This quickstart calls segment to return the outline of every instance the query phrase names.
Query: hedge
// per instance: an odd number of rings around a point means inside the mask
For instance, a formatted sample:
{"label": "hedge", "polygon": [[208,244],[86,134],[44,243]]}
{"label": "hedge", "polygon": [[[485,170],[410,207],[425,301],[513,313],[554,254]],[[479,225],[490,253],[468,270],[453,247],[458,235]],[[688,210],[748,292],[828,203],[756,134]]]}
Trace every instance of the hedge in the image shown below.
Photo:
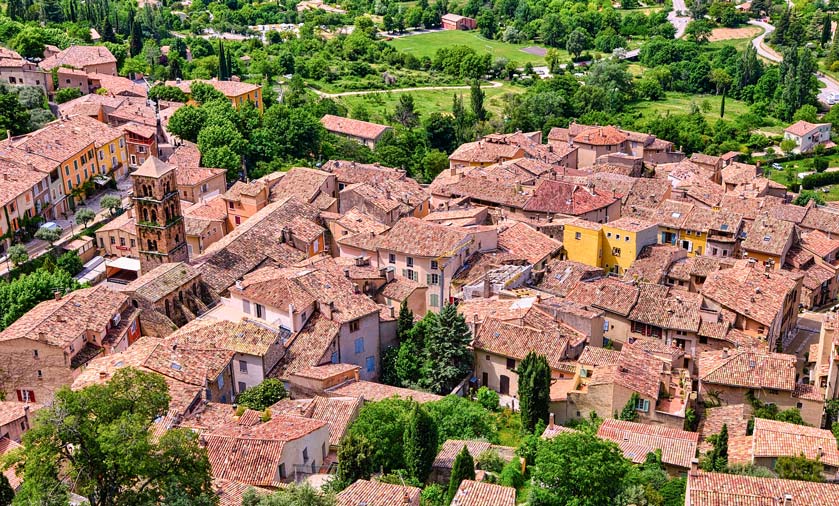
{"label": "hedge", "polygon": [[815,173],[804,177],[802,181],[802,189],[812,189],[833,184],[839,184],[839,172],[824,172],[820,173]]}

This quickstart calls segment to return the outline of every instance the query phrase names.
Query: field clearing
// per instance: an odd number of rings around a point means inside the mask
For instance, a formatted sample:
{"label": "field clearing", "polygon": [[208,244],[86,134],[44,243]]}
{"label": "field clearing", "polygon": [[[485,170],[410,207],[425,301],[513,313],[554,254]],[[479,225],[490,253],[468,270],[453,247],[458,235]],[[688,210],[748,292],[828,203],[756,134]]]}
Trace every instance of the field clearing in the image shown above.
{"label": "field clearing", "polygon": [[[433,58],[438,49],[455,45],[462,45],[470,47],[480,53],[489,52],[494,57],[502,57],[523,65],[529,62],[536,66],[545,65],[545,57],[524,51],[525,48],[534,47],[533,43],[519,44],[513,44],[500,41],[489,40],[480,36],[477,31],[461,31],[444,30],[434,32],[395,38],[389,42],[396,49],[412,54],[419,58],[426,56]],[[566,51],[561,51],[562,55],[567,55]]]}
{"label": "field clearing", "polygon": [[752,39],[761,32],[761,28],[754,26],[744,26],[746,27],[730,28],[714,28],[709,38],[709,42],[721,41],[735,39]]}
{"label": "field clearing", "polygon": [[[708,121],[715,121],[719,118],[721,95],[696,95],[685,93],[678,93],[668,92],[665,100],[659,101],[645,101],[631,107],[633,111],[639,112],[646,117],[653,117],[657,114],[665,114],[669,112],[673,114],[685,114],[690,112],[692,102],[698,107]],[[725,120],[732,120],[738,115],[748,112],[748,105],[744,102],[727,97],[726,101]],[[702,105],[706,100],[711,108],[706,112],[701,110]]]}
{"label": "field clearing", "polygon": [[[420,113],[421,119],[433,112],[451,112],[453,94],[462,95],[465,107],[469,107],[470,94],[468,89],[460,90],[422,90],[394,93],[390,92],[364,95],[344,96],[335,99],[350,109],[358,104],[363,104],[369,113],[371,121],[389,124],[388,116],[393,114],[400,95],[407,93],[413,96],[416,110]],[[506,84],[500,88],[481,87],[485,94],[484,106],[495,117],[499,117],[502,113],[504,104],[503,97],[506,93],[522,93],[524,88],[510,85]]]}

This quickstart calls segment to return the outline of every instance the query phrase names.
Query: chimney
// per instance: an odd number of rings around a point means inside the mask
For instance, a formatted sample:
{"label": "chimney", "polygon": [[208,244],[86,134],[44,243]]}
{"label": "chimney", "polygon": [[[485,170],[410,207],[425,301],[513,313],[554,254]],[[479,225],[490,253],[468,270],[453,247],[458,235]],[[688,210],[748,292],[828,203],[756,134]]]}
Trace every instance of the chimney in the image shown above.
{"label": "chimney", "polygon": [[786,506],[792,506],[793,502],[793,496],[788,493],[784,495],[783,501],[783,505]]}
{"label": "chimney", "polygon": [[99,375],[100,380],[102,380],[106,379],[107,375],[107,372],[105,371],[101,371],[100,370]]}
{"label": "chimney", "polygon": [[403,496],[403,503],[406,504],[411,504],[411,500],[409,495],[406,491]]}
{"label": "chimney", "polygon": [[722,353],[722,358],[728,358],[729,354],[729,352],[728,348],[723,348]]}
{"label": "chimney", "polygon": [[550,413],[549,416],[549,422],[548,427],[553,428],[555,425],[555,417],[554,413]]}
{"label": "chimney", "polygon": [[242,290],[243,288],[243,284],[241,279],[237,279],[235,282],[235,286],[237,289]]}
{"label": "chimney", "polygon": [[62,299],[62,295],[61,291],[55,291],[54,294],[54,299],[56,300],[60,300]]}
{"label": "chimney", "polygon": [[391,318],[395,318],[395,308],[394,306],[390,306],[389,309],[389,313]]}
{"label": "chimney", "polygon": [[350,278],[350,270],[348,267],[343,269],[344,276],[347,278]]}

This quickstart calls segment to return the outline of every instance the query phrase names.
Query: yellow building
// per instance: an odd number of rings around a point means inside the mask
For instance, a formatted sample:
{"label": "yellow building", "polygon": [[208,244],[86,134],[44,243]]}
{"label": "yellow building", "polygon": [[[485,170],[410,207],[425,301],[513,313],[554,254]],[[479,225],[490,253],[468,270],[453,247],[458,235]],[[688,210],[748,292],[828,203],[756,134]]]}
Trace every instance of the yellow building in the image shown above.
{"label": "yellow building", "polygon": [[208,84],[223,94],[229,99],[234,107],[238,107],[247,101],[252,102],[262,113],[263,107],[262,86],[238,81],[220,81],[214,79],[210,80],[167,81],[165,85],[178,87],[188,96],[190,95],[192,83],[197,82]]}
{"label": "yellow building", "polygon": [[608,272],[623,275],[632,264],[645,246],[658,243],[658,226],[653,222],[630,217],[624,217],[608,224],[598,224],[579,219],[565,224],[563,244],[566,250],[568,259],[589,265],[602,268]]}
{"label": "yellow building", "polygon": [[11,146],[26,153],[35,154],[50,160],[58,165],[64,193],[68,195],[97,176],[112,176],[117,179],[124,177],[127,173],[127,159],[124,132],[86,116],[75,116],[55,121],[34,132],[10,140]]}

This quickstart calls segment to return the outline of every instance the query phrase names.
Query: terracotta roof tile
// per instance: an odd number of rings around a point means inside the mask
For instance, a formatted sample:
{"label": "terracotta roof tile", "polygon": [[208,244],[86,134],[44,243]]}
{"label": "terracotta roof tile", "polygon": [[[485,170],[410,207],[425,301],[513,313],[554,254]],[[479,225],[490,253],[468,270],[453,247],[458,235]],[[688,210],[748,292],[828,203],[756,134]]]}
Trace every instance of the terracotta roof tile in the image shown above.
{"label": "terracotta roof tile", "polygon": [[215,78],[210,80],[192,80],[166,81],[166,86],[174,86],[180,88],[184,93],[191,94],[191,86],[193,82],[199,82],[211,85],[213,88],[222,93],[228,98],[235,97],[261,89],[262,86],[239,81],[220,81]]}
{"label": "terracotta roof tile", "polygon": [[[21,445],[13,441],[7,437],[0,438],[0,459],[6,454],[14,450],[18,450],[23,448]],[[21,485],[23,480],[16,474],[15,469],[10,467],[9,469],[5,469],[1,471],[8,481],[13,491],[18,489]]]}
{"label": "terracotta roof tile", "polygon": [[321,123],[327,131],[331,132],[364,139],[374,141],[378,140],[386,131],[392,129],[389,126],[326,114],[321,120]]}
{"label": "terracotta roof tile", "polygon": [[[662,449],[662,462],[668,464],[684,468],[690,468],[692,460],[696,457],[698,441],[698,434],[694,432],[689,432],[658,425],[653,425],[610,419],[605,419],[597,431],[597,437],[613,441],[624,449],[624,455],[635,463],[641,463],[645,461],[647,454]],[[626,441],[635,447],[628,453],[622,446]],[[640,448],[639,452],[633,451]]]}
{"label": "terracotta roof tile", "polygon": [[790,355],[775,353],[764,353],[750,349],[733,349],[725,351],[714,350],[702,352],[699,356],[697,363],[699,380],[709,384],[716,384],[744,388],[781,390],[792,392],[795,387],[795,369],[796,359],[794,355]]}
{"label": "terracotta roof tile", "polygon": [[619,360],[616,365],[607,365],[596,367],[588,386],[611,384],[618,384],[649,399],[658,399],[662,365],[662,361],[651,353],[634,346],[624,346]]}
{"label": "terracotta roof tile", "polygon": [[599,146],[612,145],[618,145],[626,141],[629,137],[624,133],[613,126],[606,126],[604,127],[593,127],[583,131],[576,135],[573,140],[576,143]]}
{"label": "terracotta roof tile", "polygon": [[811,132],[815,130],[820,126],[825,124],[816,124],[808,122],[803,120],[800,120],[787,127],[784,131],[797,136],[804,136]]}
{"label": "terracotta roof tile", "polygon": [[121,292],[131,292],[151,302],[156,302],[183,287],[188,283],[199,277],[200,273],[193,267],[183,262],[162,264],[148,271],[124,287]]}
{"label": "terracotta roof tile", "polygon": [[702,296],[697,293],[685,292],[661,285],[642,283],[639,286],[639,295],[638,300],[628,316],[630,320],[656,326],[660,328],[692,332],[698,332],[700,324],[700,310],[702,303]]}
{"label": "terracotta roof tile", "polygon": [[0,401],[0,427],[7,425],[27,416],[28,412],[30,417],[38,410],[42,408],[42,405],[34,403],[28,403],[12,401]]}
{"label": "terracotta roof tile", "polygon": [[753,434],[754,442],[754,458],[764,457],[797,456],[804,454],[808,459],[819,460],[828,466],[839,467],[839,452],[837,448],[836,439],[829,430],[758,418],[755,418]]}
{"label": "terracotta roof tile", "polygon": [[329,390],[327,394],[331,396],[348,397],[360,397],[369,402],[374,402],[393,397],[409,398],[421,403],[436,401],[442,399],[442,397],[431,393],[404,388],[395,387],[387,385],[365,381],[353,381],[336,387]]}
{"label": "terracotta roof tile", "polygon": [[492,444],[486,441],[470,440],[447,440],[442,445],[435,459],[432,467],[440,469],[451,469],[457,456],[465,446],[470,455],[475,459],[484,452],[492,448]]}
{"label": "terracotta roof tile", "polygon": [[546,272],[541,282],[537,285],[539,289],[562,297],[567,296],[579,281],[588,281],[600,278],[604,276],[604,272],[602,269],[577,262],[566,260],[560,260],[559,258],[548,261]]}
{"label": "terracotta roof tile", "polygon": [[580,216],[589,212],[608,207],[617,200],[613,195],[605,192],[594,187],[588,188],[550,179],[542,179],[534,190],[532,195],[523,207],[524,210]]}
{"label": "terracotta roof tile", "polygon": [[615,365],[619,364],[621,352],[620,351],[591,346],[586,346],[577,361],[581,364],[594,366]]}
{"label": "terracotta roof tile", "polygon": [[815,230],[801,234],[801,246],[806,249],[813,252],[821,258],[826,258],[839,251],[839,239],[835,239],[818,230]]}
{"label": "terracotta roof tile", "polygon": [[528,225],[524,223],[519,222],[499,232],[498,237],[498,246],[506,250],[515,256],[521,257],[530,263],[535,264],[558,252],[562,247],[562,243],[553,239],[537,231]]}
{"label": "terracotta roof tile", "polygon": [[765,272],[763,266],[746,264],[728,269],[714,271],[709,274],[701,290],[702,295],[720,304],[725,308],[747,317],[769,328],[783,311],[785,300],[788,294],[796,288],[797,282],[788,275],[777,271]]}
{"label": "terracotta roof tile", "polygon": [[317,311],[308,320],[305,326],[291,338],[286,353],[281,362],[284,376],[296,373],[297,371],[320,365],[325,362],[324,358],[333,342],[340,332],[340,324],[327,318]]}
{"label": "terracotta roof tile", "polygon": [[488,318],[480,325],[471,346],[477,351],[493,353],[516,359],[523,359],[528,352],[534,351],[547,357],[549,365],[553,368],[558,368],[566,356],[567,348],[571,339],[577,340],[579,336],[568,327],[559,327],[539,329],[500,321],[493,318]]}
{"label": "terracotta roof tile", "polygon": [[742,404],[735,404],[709,408],[706,408],[700,421],[697,431],[700,435],[700,451],[704,453],[711,449],[712,445],[707,442],[708,437],[712,435],[719,434],[723,425],[727,426],[729,437],[747,436],[748,422],[751,417],[751,409],[748,405]]}
{"label": "terracotta roof tile", "polygon": [[272,202],[293,196],[304,202],[311,204],[321,193],[321,189],[327,184],[330,179],[334,179],[335,176],[327,172],[315,169],[300,167],[291,168],[271,189],[270,196]]}
{"label": "terracotta roof tile", "polygon": [[440,225],[415,218],[402,218],[390,230],[381,236],[378,242],[378,249],[397,251],[405,254],[426,257],[444,257],[453,255],[459,247],[473,243],[473,234],[467,230]]}
{"label": "terracotta roof tile", "polygon": [[43,70],[50,70],[56,67],[67,66],[82,69],[88,66],[107,64],[112,63],[116,66],[117,60],[107,47],[103,46],[71,46],[60,52],[45,59],[38,64]]}
{"label": "terracotta roof tile", "polygon": [[597,280],[578,282],[575,288],[568,294],[567,298],[572,301],[616,313],[623,316],[628,316],[632,308],[638,299],[639,291],[638,287],[628,283],[621,282],[612,278],[602,278]]}
{"label": "terracotta roof tile", "polygon": [[623,279],[626,281],[643,281],[651,283],[658,283],[662,282],[666,274],[675,262],[685,259],[687,255],[687,251],[682,248],[668,244],[657,244],[643,247],[640,253],[636,259],[625,273]]}
{"label": "terracotta roof tile", "polygon": [[360,505],[375,506],[401,506],[406,505],[419,506],[421,490],[417,487],[389,484],[376,481],[358,480],[336,495],[336,506],[356,506]]}
{"label": "terracotta roof tile", "polygon": [[460,485],[452,501],[451,506],[515,506],[516,502],[516,488],[471,480],[463,480]]}
{"label": "terracotta roof tile", "polygon": [[778,498],[782,498],[789,494],[793,499],[794,505],[829,506],[839,503],[839,488],[834,484],[764,478],[728,474],[699,472],[689,474],[687,487],[691,502],[689,506],[778,506]]}
{"label": "terracotta roof tile", "polygon": [[746,230],[746,238],[742,241],[741,246],[745,251],[753,251],[773,255],[782,255],[789,246],[795,231],[795,225],[790,222],[775,219],[765,215],[756,218]]}

